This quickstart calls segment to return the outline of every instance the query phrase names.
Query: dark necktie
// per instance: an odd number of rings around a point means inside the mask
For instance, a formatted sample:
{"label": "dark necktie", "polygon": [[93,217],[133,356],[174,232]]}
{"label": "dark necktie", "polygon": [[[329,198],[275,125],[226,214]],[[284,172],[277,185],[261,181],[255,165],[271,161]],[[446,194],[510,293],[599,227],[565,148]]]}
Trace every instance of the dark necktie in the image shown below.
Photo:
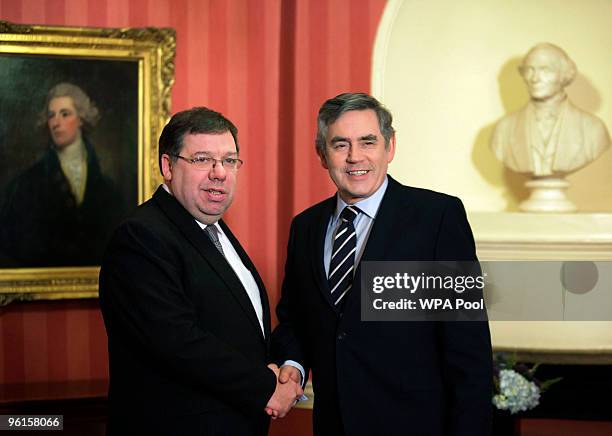
{"label": "dark necktie", "polygon": [[353,223],[354,220],[361,211],[355,206],[346,206],[339,217],[341,222],[334,238],[328,278],[328,282],[331,292],[333,303],[337,306],[351,288],[353,280],[356,248],[356,232]]}
{"label": "dark necktie", "polygon": [[209,225],[204,229],[207,235],[211,240],[220,253],[224,256],[224,252],[218,235],[218,230],[216,226],[214,225]]}

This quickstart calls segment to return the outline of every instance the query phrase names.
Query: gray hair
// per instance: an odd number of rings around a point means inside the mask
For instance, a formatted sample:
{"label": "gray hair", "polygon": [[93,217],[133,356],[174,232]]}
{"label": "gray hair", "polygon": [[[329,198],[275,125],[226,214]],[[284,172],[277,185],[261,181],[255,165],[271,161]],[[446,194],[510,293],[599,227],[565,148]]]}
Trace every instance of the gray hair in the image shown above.
{"label": "gray hair", "polygon": [[370,95],[363,93],[344,93],[326,101],[321,107],[318,114],[317,123],[317,134],[315,142],[317,153],[322,156],[325,156],[326,146],[326,139],[329,125],[335,122],[340,116],[349,111],[362,110],[373,110],[377,116],[380,130],[385,140],[385,147],[388,148],[391,139],[396,131],[392,126],[392,115],[380,102]]}
{"label": "gray hair", "polygon": [[525,62],[532,53],[538,50],[543,49],[553,51],[559,58],[560,62],[562,81],[562,86],[564,87],[570,84],[574,79],[577,73],[576,65],[563,49],[558,46],[551,43],[543,43],[539,43],[530,49],[523,59],[519,69],[522,76],[525,66]]}
{"label": "gray hair", "polygon": [[44,110],[40,113],[39,125],[46,125],[48,117],[48,109],[50,101],[55,98],[62,97],[68,97],[72,99],[78,116],[84,122],[84,127],[89,128],[94,127],[100,118],[98,109],[85,92],[79,86],[66,82],[58,84],[51,88],[47,95]]}

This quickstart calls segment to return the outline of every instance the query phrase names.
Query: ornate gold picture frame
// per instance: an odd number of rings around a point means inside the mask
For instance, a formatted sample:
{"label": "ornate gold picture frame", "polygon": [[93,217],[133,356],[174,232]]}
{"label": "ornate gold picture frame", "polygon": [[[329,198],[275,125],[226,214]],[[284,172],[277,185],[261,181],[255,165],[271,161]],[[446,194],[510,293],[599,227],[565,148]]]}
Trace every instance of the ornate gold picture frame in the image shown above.
{"label": "ornate gold picture frame", "polygon": [[102,251],[112,227],[132,209],[150,197],[160,181],[157,157],[157,139],[170,114],[170,93],[174,81],[175,31],[169,28],[84,28],[23,25],[0,21],[0,160],[3,170],[0,175],[0,306],[18,300],[84,298],[97,297],[99,267]]}

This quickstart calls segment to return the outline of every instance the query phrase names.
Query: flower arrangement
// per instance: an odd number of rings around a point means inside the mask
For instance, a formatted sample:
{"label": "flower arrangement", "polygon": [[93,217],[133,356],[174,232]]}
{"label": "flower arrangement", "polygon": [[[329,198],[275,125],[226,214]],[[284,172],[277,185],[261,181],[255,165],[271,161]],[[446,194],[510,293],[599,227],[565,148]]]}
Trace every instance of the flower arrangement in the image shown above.
{"label": "flower arrangement", "polygon": [[544,392],[552,385],[562,379],[558,378],[545,381],[541,381],[535,378],[535,372],[540,364],[535,364],[530,368],[525,364],[517,362],[515,357],[508,357],[503,353],[495,354],[494,361],[494,395],[492,401],[497,409],[509,411],[512,414],[532,409],[539,404],[540,396]]}

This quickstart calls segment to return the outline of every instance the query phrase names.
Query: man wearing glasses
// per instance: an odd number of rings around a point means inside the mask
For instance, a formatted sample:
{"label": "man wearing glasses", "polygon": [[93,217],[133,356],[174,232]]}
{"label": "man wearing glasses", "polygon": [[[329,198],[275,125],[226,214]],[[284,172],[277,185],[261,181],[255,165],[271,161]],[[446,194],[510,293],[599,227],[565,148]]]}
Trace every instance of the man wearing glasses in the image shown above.
{"label": "man wearing glasses", "polygon": [[281,384],[277,382],[278,369],[274,366],[267,367],[270,330],[270,314],[265,288],[252,262],[221,217],[233,201],[238,171],[243,163],[238,156],[237,128],[221,114],[206,108],[196,108],[175,114],[162,132],[159,142],[159,162],[164,182],[151,199],[143,204],[116,230],[105,255],[100,275],[100,301],[109,340],[110,387],[109,391],[110,415],[107,434],[213,434],[266,435],[269,419],[263,409],[282,417],[303,392],[297,383]]}

